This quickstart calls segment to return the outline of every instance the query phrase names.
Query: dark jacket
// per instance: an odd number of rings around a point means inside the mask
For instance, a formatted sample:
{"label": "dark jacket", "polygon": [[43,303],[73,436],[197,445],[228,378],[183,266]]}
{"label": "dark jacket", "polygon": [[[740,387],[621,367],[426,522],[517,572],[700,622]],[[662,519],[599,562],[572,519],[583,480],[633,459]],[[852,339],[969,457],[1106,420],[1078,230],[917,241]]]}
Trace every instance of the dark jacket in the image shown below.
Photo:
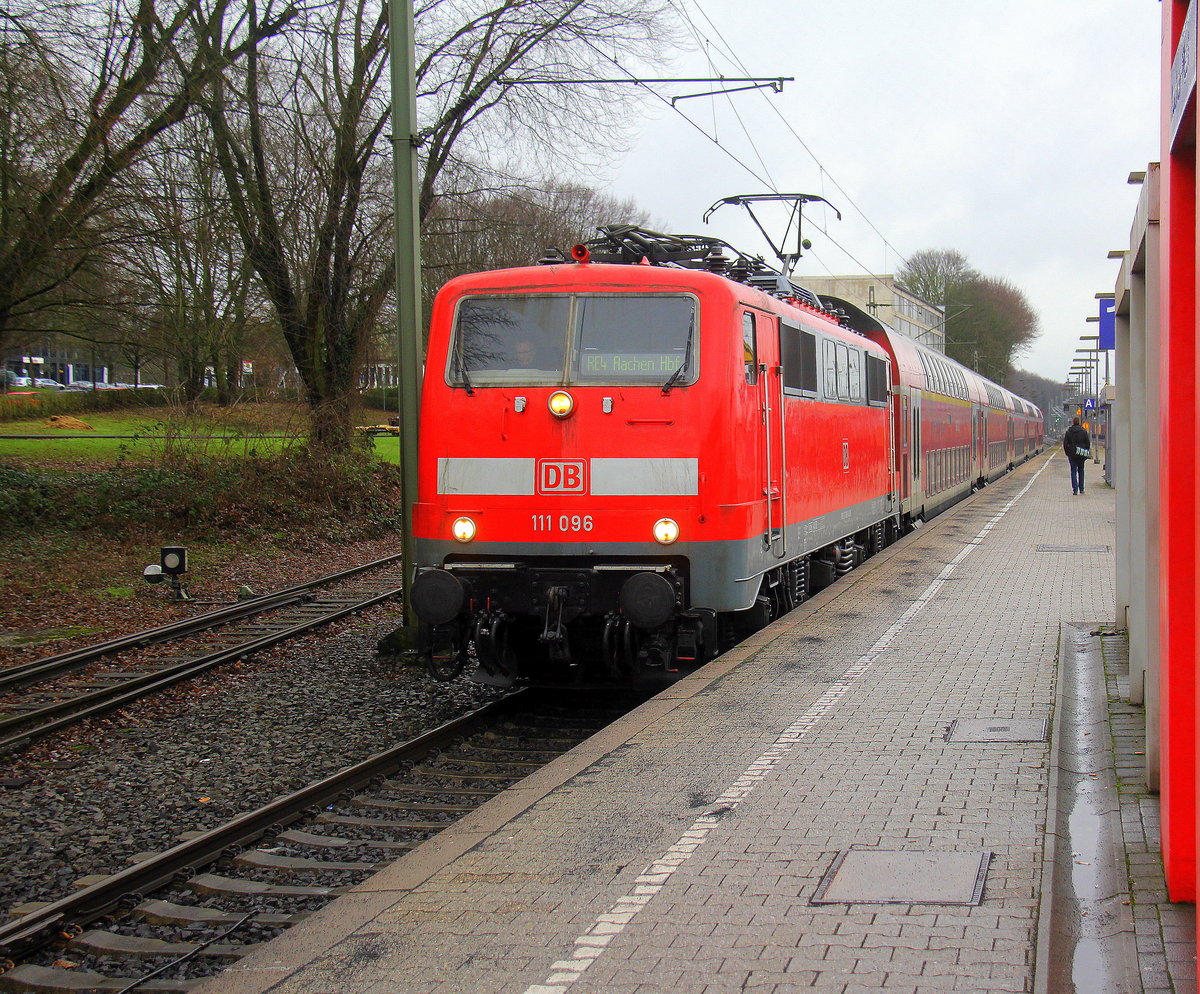
{"label": "dark jacket", "polygon": [[1063,446],[1065,454],[1069,456],[1076,456],[1078,447],[1090,451],[1090,436],[1086,429],[1078,425],[1072,425],[1067,430],[1063,439]]}

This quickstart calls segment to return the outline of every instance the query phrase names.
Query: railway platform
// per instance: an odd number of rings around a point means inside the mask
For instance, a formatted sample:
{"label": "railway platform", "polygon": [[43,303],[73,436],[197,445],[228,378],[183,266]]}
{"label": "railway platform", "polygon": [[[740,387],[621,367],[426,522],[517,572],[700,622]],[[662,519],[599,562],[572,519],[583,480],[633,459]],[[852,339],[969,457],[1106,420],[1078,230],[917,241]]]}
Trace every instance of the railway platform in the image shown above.
{"label": "railway platform", "polygon": [[1063,454],[1051,449],[888,549],[779,621],[513,787],[289,932],[197,989],[202,994],[378,994],[803,991],[852,992],[1016,991],[1161,992],[1196,990],[1194,909],[1167,902],[1157,850],[1156,801],[1140,787],[1139,710],[1121,702],[1123,639],[1112,627],[1114,495],[1100,484],[1072,497]]}

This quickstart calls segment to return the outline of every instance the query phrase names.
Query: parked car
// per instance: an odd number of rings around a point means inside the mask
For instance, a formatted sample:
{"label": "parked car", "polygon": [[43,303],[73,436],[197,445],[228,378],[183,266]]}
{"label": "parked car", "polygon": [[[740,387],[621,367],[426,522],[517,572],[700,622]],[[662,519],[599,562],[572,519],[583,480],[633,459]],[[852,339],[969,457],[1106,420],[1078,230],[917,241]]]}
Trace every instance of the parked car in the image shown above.
{"label": "parked car", "polygon": [[9,376],[9,385],[15,387],[28,387],[32,386],[32,381],[30,377],[17,375],[17,376]]}
{"label": "parked car", "polygon": [[71,390],[89,390],[93,388],[93,384],[91,381],[77,380],[67,385],[66,389]]}
{"label": "parked car", "polygon": [[33,386],[37,388],[56,390],[61,390],[65,387],[56,380],[49,378],[34,378],[33,382]]}

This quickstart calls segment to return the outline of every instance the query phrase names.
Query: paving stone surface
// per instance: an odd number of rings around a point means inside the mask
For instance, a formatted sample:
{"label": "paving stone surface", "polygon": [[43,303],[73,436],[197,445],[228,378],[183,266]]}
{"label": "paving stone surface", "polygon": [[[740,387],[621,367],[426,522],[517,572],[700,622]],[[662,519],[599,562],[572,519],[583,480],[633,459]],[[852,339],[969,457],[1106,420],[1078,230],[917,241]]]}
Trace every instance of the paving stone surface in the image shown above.
{"label": "paving stone surface", "polygon": [[1112,750],[1128,878],[1127,897],[1130,901],[1135,925],[1137,955],[1143,994],[1165,994],[1169,992],[1191,992],[1197,990],[1196,945],[1196,906],[1167,901],[1159,834],[1159,798],[1147,792],[1144,775],[1145,759],[1145,709],[1128,703],[1129,645],[1124,633],[1116,632],[1099,640],[1105,666]]}
{"label": "paving stone surface", "polygon": [[[495,991],[519,994],[632,994],[636,992],[848,992],[1034,991],[1052,756],[1048,741],[947,741],[954,721],[1037,722],[1052,719],[1060,625],[1110,617],[1113,598],[1113,493],[1100,488],[1072,497],[1065,460],[1037,458],[922,529],[729,654],[542,772],[542,782],[576,762],[551,790],[533,776],[518,813],[502,811],[503,796],[246,961],[199,988],[199,994],[381,994]],[[979,904],[811,903],[823,877],[840,854],[860,849],[990,856]],[[1165,903],[1153,841],[1157,828],[1152,800],[1122,796],[1122,824],[1139,830],[1129,863],[1134,916],[1146,991],[1171,990],[1195,959],[1189,911]],[[1123,714],[1116,737],[1136,752],[1135,714]]]}

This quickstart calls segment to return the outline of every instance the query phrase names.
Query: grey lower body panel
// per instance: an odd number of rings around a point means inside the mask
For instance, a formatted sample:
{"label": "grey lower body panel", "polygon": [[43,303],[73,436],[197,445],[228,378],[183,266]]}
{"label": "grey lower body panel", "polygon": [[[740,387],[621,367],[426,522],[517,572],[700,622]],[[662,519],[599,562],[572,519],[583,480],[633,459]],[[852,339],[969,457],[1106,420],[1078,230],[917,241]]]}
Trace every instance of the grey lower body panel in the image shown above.
{"label": "grey lower body panel", "polygon": [[444,567],[449,559],[506,562],[553,558],[569,561],[574,568],[603,565],[607,562],[636,560],[661,561],[664,557],[685,558],[689,564],[689,608],[723,612],[744,610],[754,605],[762,574],[791,560],[816,551],[894,515],[892,502],[885,496],[787,526],[782,542],[777,538],[773,546],[768,535],[759,535],[749,539],[711,542],[680,542],[666,547],[652,542],[605,543],[537,542],[474,542],[464,545],[453,541],[422,539],[415,540],[418,567]]}

